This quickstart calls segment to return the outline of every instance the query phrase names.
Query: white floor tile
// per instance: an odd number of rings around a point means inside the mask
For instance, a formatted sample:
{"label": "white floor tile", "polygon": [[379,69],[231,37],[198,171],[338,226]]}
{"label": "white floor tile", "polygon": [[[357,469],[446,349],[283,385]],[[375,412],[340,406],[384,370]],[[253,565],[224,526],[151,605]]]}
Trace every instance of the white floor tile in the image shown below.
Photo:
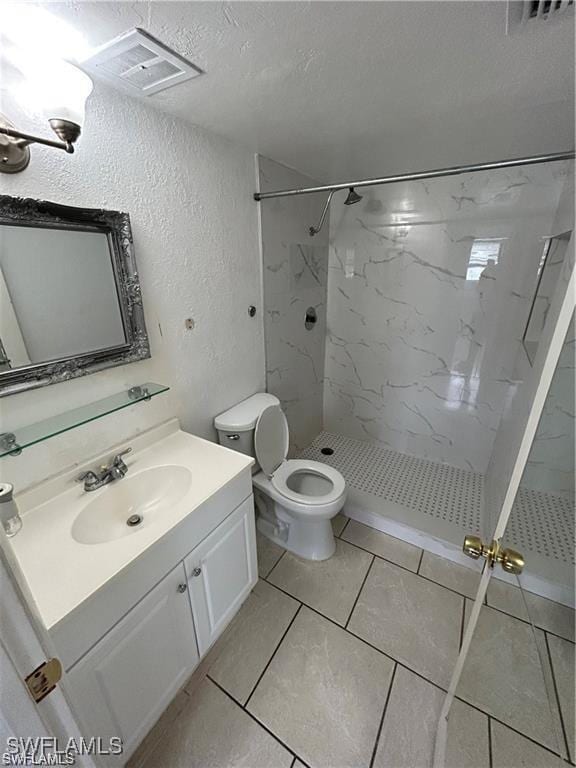
{"label": "white floor tile", "polygon": [[376,559],[365,583],[348,626],[349,630],[438,685],[447,688],[458,654],[464,598],[438,585],[383,560]]}
{"label": "white floor tile", "polygon": [[145,763],[146,768],[290,768],[293,759],[291,754],[273,737],[213,683],[206,678],[192,696],[190,702],[168,729]]}
{"label": "white floor tile", "polygon": [[248,709],[289,747],[313,768],[368,768],[385,704],[394,664],[384,656],[317,614],[303,606],[248,703]]}
{"label": "white floor tile", "polygon": [[269,581],[334,621],[344,626],[349,616],[373,556],[337,538],[335,554],[329,559],[324,561],[303,560],[290,553],[286,553],[270,575]]}
{"label": "white floor tile", "polygon": [[225,647],[209,670],[209,676],[226,690],[240,703],[244,704],[298,609],[299,603],[266,582],[259,581],[241,609]]}

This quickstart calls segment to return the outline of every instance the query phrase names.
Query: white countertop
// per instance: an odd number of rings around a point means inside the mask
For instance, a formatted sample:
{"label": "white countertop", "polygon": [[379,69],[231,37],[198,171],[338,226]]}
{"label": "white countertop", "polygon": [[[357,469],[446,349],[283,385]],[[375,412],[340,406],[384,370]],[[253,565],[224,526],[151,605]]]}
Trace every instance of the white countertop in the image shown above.
{"label": "white countertop", "polygon": [[[17,500],[23,519],[22,530],[9,541],[25,577],[46,627],[50,629],[105,584],[211,496],[239,474],[251,467],[255,461],[250,457],[181,431],[176,419],[110,449],[104,455],[66,472],[18,496]],[[82,509],[100,494],[105,494],[114,483],[87,494],[76,478],[84,471],[97,466],[127,446],[132,446],[132,451],[125,459],[129,472],[128,477],[150,468],[169,465],[181,465],[192,472],[192,481],[186,494],[163,514],[146,526],[118,539],[95,544],[82,544],[73,538],[71,531],[75,519]]]}

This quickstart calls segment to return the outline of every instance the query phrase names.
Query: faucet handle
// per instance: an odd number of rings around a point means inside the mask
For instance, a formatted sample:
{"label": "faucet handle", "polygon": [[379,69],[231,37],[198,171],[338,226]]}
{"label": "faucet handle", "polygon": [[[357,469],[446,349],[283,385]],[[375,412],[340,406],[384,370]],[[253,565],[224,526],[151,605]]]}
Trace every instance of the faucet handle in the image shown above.
{"label": "faucet handle", "polygon": [[90,480],[95,479],[96,479],[96,475],[94,471],[93,470],[89,470],[76,477],[76,482],[82,482],[88,479]]}
{"label": "faucet handle", "polygon": [[116,454],[112,460],[111,464],[113,468],[117,469],[121,473],[120,476],[123,477],[129,469],[123,460],[122,457],[132,451],[132,447],[128,447],[128,448]]}
{"label": "faucet handle", "polygon": [[84,490],[95,490],[99,485],[99,478],[93,470],[88,470],[76,478],[76,482],[84,482]]}

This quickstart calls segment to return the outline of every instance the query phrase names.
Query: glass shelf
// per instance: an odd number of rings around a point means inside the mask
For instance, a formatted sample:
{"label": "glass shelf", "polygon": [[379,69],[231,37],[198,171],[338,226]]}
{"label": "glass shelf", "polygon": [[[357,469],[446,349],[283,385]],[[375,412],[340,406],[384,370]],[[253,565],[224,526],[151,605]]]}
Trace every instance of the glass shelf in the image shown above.
{"label": "glass shelf", "polygon": [[25,448],[82,425],[98,419],[106,415],[130,406],[138,402],[147,401],[153,397],[169,390],[168,386],[152,383],[145,383],[119,393],[22,428],[13,433],[7,432],[0,435],[0,457],[19,454]]}

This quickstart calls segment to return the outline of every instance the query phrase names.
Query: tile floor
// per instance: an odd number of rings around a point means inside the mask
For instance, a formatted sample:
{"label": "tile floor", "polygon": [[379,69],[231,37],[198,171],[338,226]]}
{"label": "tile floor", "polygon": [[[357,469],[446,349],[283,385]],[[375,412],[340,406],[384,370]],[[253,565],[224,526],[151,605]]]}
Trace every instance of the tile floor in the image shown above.
{"label": "tile floor", "polygon": [[[431,766],[437,720],[458,651],[478,577],[477,573],[338,515],[333,526],[338,537],[336,555],[325,563],[304,562],[258,535],[259,582],[247,600],[203,680],[189,685],[174,701],[129,764],[151,768],[317,768],[424,768]],[[534,595],[529,598],[532,617],[538,627],[536,642],[516,588],[493,580],[449,722],[447,750],[447,768],[558,768],[574,758],[574,612]]]}

